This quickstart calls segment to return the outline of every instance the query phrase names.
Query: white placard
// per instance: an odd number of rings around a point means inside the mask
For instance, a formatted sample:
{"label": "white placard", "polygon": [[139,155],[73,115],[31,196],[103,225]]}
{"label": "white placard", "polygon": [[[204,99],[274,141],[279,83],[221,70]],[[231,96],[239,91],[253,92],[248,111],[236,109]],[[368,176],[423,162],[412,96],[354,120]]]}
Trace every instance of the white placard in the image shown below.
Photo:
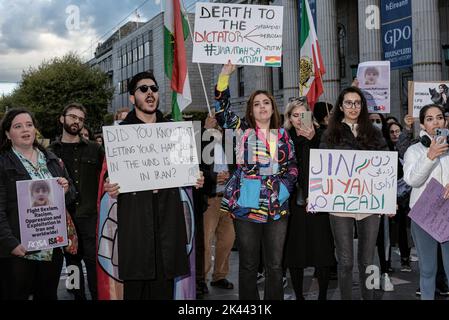
{"label": "white placard", "polygon": [[449,81],[442,81],[438,82],[409,82],[409,113],[415,118],[419,118],[419,113],[423,106],[430,104],[437,104],[442,106],[445,110],[445,112],[449,112]]}
{"label": "white placard", "polygon": [[196,3],[195,27],[193,38],[193,63],[202,63],[225,64],[230,60],[233,64],[241,65],[281,67],[283,20],[283,6],[275,6],[210,3]]}
{"label": "white placard", "polygon": [[109,178],[111,182],[119,184],[121,193],[189,186],[195,185],[199,174],[199,163],[196,148],[194,131],[192,122],[169,122],[165,123],[127,125],[103,127],[103,133]]}
{"label": "white placard", "polygon": [[360,213],[391,214],[396,213],[397,177],[398,152],[380,151],[337,150],[312,149],[310,155],[309,184],[309,210],[317,212]]}
{"label": "white placard", "polygon": [[369,113],[390,113],[390,61],[372,61],[360,63],[358,67],[357,78],[359,81],[359,87],[362,91],[367,101]]}

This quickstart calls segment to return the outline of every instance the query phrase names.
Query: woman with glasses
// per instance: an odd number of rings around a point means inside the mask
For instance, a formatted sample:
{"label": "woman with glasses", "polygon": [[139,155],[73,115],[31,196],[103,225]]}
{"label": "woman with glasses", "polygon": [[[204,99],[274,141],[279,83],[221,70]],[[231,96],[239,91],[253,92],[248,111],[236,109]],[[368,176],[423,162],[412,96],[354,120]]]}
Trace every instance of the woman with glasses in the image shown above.
{"label": "woman with glasses", "polygon": [[61,248],[31,252],[27,252],[25,247],[21,244],[20,236],[18,204],[16,182],[22,180],[39,180],[57,177],[59,185],[64,189],[66,204],[73,202],[76,196],[74,187],[70,185],[67,171],[63,169],[60,159],[54,154],[44,149],[36,140],[36,130],[34,117],[25,109],[12,109],[6,113],[0,125],[0,262],[2,274],[0,276],[0,285],[2,299],[21,300],[28,300],[32,294],[34,300],[56,300],[58,287],[63,263],[63,252]]}
{"label": "woman with glasses", "polygon": [[[373,265],[376,242],[379,228],[379,215],[357,212],[353,214],[333,212],[330,216],[331,229],[334,237],[338,264],[338,276],[341,299],[346,300],[352,299],[353,255],[354,220],[357,226],[358,242],[358,265],[360,281],[361,295],[363,299],[374,299],[374,290],[366,288],[367,267]],[[338,97],[328,128],[322,136],[320,147],[326,149],[365,150],[387,150],[387,145],[382,135],[372,124],[369,117],[366,99],[358,87],[350,87],[343,90]]]}
{"label": "woman with glasses", "polygon": [[[405,154],[404,161],[404,179],[406,183],[412,187],[410,199],[410,209],[414,206],[426,188],[428,183],[433,179],[437,180],[444,188],[444,192],[441,196],[447,201],[449,197],[449,156],[448,151],[449,147],[446,141],[441,142],[437,141],[436,130],[446,128],[447,124],[444,115],[444,110],[442,106],[434,104],[430,104],[423,107],[420,111],[419,119],[422,129],[420,133],[421,143],[417,143],[409,147]],[[439,242],[412,220],[411,225],[412,235],[417,251],[419,259],[420,279],[421,300],[434,300],[437,269],[437,253]],[[449,279],[449,242],[441,243],[442,258],[446,275]]]}
{"label": "woman with glasses", "polygon": [[315,266],[319,287],[319,293],[318,300],[326,300],[330,277],[331,267],[336,265],[334,253],[334,242],[327,213],[310,214],[306,212],[306,200],[308,196],[310,149],[315,149],[319,147],[322,130],[314,121],[310,127],[301,122],[302,115],[307,112],[311,112],[305,96],[288,103],[285,113],[285,121],[284,125],[293,141],[299,172],[297,187],[290,200],[290,213],[284,261],[289,270],[297,301],[304,300],[303,289],[304,268]]}
{"label": "woman with glasses", "polygon": [[293,144],[286,130],[281,128],[280,116],[273,96],[265,90],[258,90],[251,94],[247,104],[245,119],[241,119],[231,110],[229,87],[229,77],[236,68],[230,62],[222,68],[216,88],[216,103],[215,107],[217,123],[224,129],[237,129],[237,145],[236,150],[238,166],[226,184],[221,205],[223,211],[230,213],[233,218],[238,245],[239,259],[239,300],[259,300],[259,294],[257,286],[257,274],[260,257],[260,250],[261,244],[264,258],[265,282],[264,300],[284,300],[282,260],[288,221],[287,216],[289,212],[288,199],[294,188],[298,173]]}

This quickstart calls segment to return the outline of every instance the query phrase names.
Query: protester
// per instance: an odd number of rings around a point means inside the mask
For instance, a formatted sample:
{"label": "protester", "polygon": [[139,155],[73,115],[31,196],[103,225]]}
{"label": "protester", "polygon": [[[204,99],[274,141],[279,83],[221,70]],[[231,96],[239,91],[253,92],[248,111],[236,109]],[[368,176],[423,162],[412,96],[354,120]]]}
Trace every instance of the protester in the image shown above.
{"label": "protester", "polygon": [[[358,243],[358,264],[361,292],[361,296],[364,300],[373,299],[374,291],[366,287],[367,267],[373,264],[376,241],[379,227],[379,215],[357,212],[353,214],[345,213],[331,213],[330,220],[336,248],[338,265],[338,276],[341,299],[346,300],[352,299],[353,251],[353,232],[354,218],[357,225]],[[326,149],[373,150],[387,150],[387,145],[381,134],[372,124],[369,119],[367,104],[365,97],[357,87],[350,87],[343,90],[339,96],[327,129],[322,137],[320,147]]]}
{"label": "protester", "polygon": [[44,149],[36,140],[36,123],[31,113],[24,109],[12,109],[6,113],[0,125],[0,263],[2,271],[0,285],[2,299],[19,300],[28,300],[32,294],[34,300],[57,300],[57,290],[63,263],[63,256],[61,248],[31,252],[27,252],[25,248],[20,241],[20,235],[18,205],[16,182],[20,180],[38,180],[54,178],[58,178],[58,182],[64,190],[66,204],[70,205],[74,200],[74,189],[69,183],[68,175],[59,159],[52,153]]}
{"label": "protester", "polygon": [[281,129],[280,116],[273,96],[266,91],[258,90],[252,93],[247,103],[245,120],[241,119],[231,111],[229,84],[229,77],[236,68],[230,62],[222,68],[216,89],[216,117],[220,126],[224,129],[239,129],[236,148],[238,168],[232,175],[225,188],[222,203],[222,209],[232,214],[239,248],[239,300],[256,300],[260,298],[257,286],[257,272],[260,256],[260,245],[262,244],[265,266],[265,300],[283,300],[282,266],[283,250],[287,232],[288,198],[294,187],[298,173],[293,145],[286,130]]}
{"label": "protester", "polygon": [[295,190],[290,199],[290,214],[287,236],[285,256],[285,262],[289,270],[297,300],[304,300],[303,289],[304,268],[314,266],[316,271],[319,287],[319,293],[318,300],[327,300],[327,293],[330,277],[331,267],[336,265],[334,253],[334,242],[330,225],[328,213],[310,214],[306,212],[306,200],[308,196],[309,174],[310,150],[318,148],[322,132],[321,128],[316,124],[306,128],[301,122],[301,113],[310,112],[306,97],[295,99],[288,103],[285,113],[285,129],[287,129],[294,144],[297,163],[300,174]]}
{"label": "protester", "polygon": [[[445,128],[447,124],[444,115],[444,110],[440,105],[431,104],[425,106],[421,109],[419,118],[421,126],[421,130],[420,135],[422,143],[417,143],[409,147],[405,154],[404,163],[404,181],[413,188],[410,199],[410,207],[413,207],[425,189],[431,179],[435,179],[444,186],[445,190],[442,196],[447,200],[449,197],[449,156],[447,152],[449,147],[447,143],[438,143],[435,138],[436,129]],[[433,300],[435,293],[435,284],[437,269],[437,252],[438,242],[428,233],[422,229],[419,225],[412,221],[411,224],[412,234],[419,258],[421,298],[424,300]],[[449,276],[449,242],[441,243],[442,254],[442,258],[444,265],[447,279]]]}
{"label": "protester", "polygon": [[333,107],[333,105],[329,103],[325,102],[317,102],[314,107],[313,110],[313,115],[315,119],[319,125],[321,130],[324,132],[327,128]]}
{"label": "protester", "polygon": [[[212,277],[211,286],[223,289],[233,289],[235,285],[226,278],[229,273],[229,259],[235,236],[233,221],[229,213],[220,211],[220,206],[225,185],[230,176],[231,166],[233,159],[226,159],[225,152],[225,139],[222,133],[218,129],[217,120],[213,117],[208,116],[205,121],[204,128],[215,135],[216,139],[213,140],[213,148],[211,154],[214,161],[208,165],[203,166],[205,178],[205,189],[208,196],[208,208],[204,214],[204,229],[205,257],[204,276],[207,280],[207,276],[213,264],[214,265]],[[213,246],[215,247],[213,263],[211,260]]]}
{"label": "protester", "polygon": [[[186,247],[187,241],[186,226],[183,207],[179,188],[173,188],[125,193],[121,193],[119,184],[111,184],[107,178],[103,188],[113,198],[117,198],[117,213],[119,229],[118,236],[118,260],[119,278],[124,281],[124,300],[174,300],[174,278],[189,274],[189,267]],[[163,115],[158,109],[159,103],[159,87],[152,72],[143,72],[134,76],[129,84],[130,101],[136,108],[127,115],[121,125],[158,123],[164,122]],[[196,187],[201,187],[205,183],[202,175],[198,178]]]}
{"label": "protester", "polygon": [[77,103],[71,103],[65,107],[59,119],[63,127],[62,136],[50,145],[50,149],[59,157],[63,160],[78,192],[76,202],[67,207],[73,218],[78,233],[79,243],[78,255],[66,255],[67,266],[77,266],[80,271],[80,288],[71,291],[74,295],[76,300],[86,300],[84,281],[84,275],[81,262],[83,261],[86,266],[88,285],[92,300],[97,300],[96,259],[96,230],[98,215],[96,203],[98,193],[99,177],[104,157],[104,151],[98,144],[80,137],[80,133],[84,125],[87,114],[86,108],[82,105]]}
{"label": "protester", "polygon": [[120,124],[127,116],[130,111],[131,110],[127,107],[125,107],[117,110],[114,116],[114,120],[116,124]]}
{"label": "protester", "polygon": [[86,140],[93,140],[93,135],[91,129],[85,125],[84,125],[81,130],[80,133],[81,137],[85,139]]}

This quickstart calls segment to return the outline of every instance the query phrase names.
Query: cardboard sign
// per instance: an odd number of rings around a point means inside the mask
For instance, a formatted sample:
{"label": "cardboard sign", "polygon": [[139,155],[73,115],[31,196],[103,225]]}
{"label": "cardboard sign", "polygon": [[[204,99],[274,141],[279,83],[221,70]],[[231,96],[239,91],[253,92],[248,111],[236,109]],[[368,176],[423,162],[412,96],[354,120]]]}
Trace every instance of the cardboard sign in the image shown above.
{"label": "cardboard sign", "polygon": [[128,125],[103,127],[103,133],[109,178],[111,182],[119,184],[121,193],[189,186],[195,185],[199,174],[199,165],[192,122],[169,122],[165,123]]}
{"label": "cardboard sign", "polygon": [[283,20],[283,6],[244,5],[213,3],[196,3],[195,27],[193,38],[193,63],[202,63],[225,64],[230,60],[233,64],[241,65],[281,67]]}
{"label": "cardboard sign", "polygon": [[445,112],[449,112],[449,81],[431,82],[417,82],[409,81],[408,86],[409,97],[408,102],[409,114],[415,118],[419,118],[419,113],[423,106],[430,104],[437,104],[442,106],[445,110]]}
{"label": "cardboard sign", "polygon": [[63,188],[58,184],[57,179],[49,179],[45,180],[36,180],[16,181],[21,243],[27,251],[33,251],[46,250],[54,248],[66,246],[68,244],[66,214],[65,199]]}
{"label": "cardboard sign", "polygon": [[398,152],[347,150],[330,150],[312,149],[310,154],[309,187],[309,210],[316,212],[361,213],[392,214],[396,213],[397,176]]}
{"label": "cardboard sign", "polygon": [[368,109],[368,113],[390,113],[390,61],[372,61],[368,62],[360,63],[358,67],[357,77],[359,81],[359,87],[362,91],[367,101]]}
{"label": "cardboard sign", "polygon": [[436,240],[441,243],[449,241],[449,201],[443,198],[444,188],[438,181],[432,178],[430,182],[427,185],[424,191],[409,213],[409,217]]}

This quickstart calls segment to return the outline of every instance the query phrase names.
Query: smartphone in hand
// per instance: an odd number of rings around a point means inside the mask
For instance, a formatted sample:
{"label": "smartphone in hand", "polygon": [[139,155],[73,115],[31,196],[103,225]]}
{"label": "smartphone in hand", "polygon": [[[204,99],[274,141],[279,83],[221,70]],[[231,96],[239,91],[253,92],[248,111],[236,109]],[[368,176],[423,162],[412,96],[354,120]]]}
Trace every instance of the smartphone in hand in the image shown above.
{"label": "smartphone in hand", "polygon": [[304,128],[310,129],[312,126],[312,112],[310,111],[307,111],[300,113],[301,127],[301,128],[306,129]]}

